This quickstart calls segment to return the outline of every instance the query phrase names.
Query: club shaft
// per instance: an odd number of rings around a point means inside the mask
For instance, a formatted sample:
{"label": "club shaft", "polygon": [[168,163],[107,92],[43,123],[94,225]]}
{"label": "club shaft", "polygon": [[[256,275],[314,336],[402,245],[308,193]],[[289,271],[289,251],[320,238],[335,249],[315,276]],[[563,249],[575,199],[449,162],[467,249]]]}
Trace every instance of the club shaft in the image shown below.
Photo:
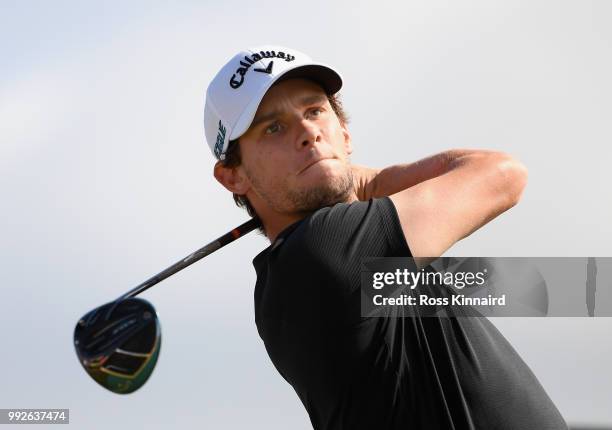
{"label": "club shaft", "polygon": [[145,281],[116,300],[120,300],[136,296],[146,290],[181,270],[196,262],[219,249],[260,226],[260,222],[257,218],[253,218],[201,248],[154,276]]}

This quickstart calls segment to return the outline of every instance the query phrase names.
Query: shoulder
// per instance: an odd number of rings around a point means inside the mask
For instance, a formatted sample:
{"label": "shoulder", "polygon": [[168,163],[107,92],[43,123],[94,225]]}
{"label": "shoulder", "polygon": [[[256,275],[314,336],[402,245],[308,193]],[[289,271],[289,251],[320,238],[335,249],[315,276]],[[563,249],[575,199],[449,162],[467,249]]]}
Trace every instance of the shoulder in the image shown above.
{"label": "shoulder", "polygon": [[326,233],[333,234],[337,231],[349,231],[367,227],[371,228],[386,227],[398,219],[395,207],[388,197],[381,198],[373,198],[366,201],[357,201],[350,203],[339,203],[333,206],[322,208],[308,217],[304,226],[305,231],[312,233],[317,233],[322,234]]}
{"label": "shoulder", "polygon": [[410,255],[397,212],[391,200],[387,196],[363,201],[357,201],[350,203],[339,203],[333,206],[321,208],[301,221],[282,238],[284,244],[279,246],[296,246],[304,252],[311,252],[319,254],[332,253],[338,255],[371,253],[382,256],[389,254]]}

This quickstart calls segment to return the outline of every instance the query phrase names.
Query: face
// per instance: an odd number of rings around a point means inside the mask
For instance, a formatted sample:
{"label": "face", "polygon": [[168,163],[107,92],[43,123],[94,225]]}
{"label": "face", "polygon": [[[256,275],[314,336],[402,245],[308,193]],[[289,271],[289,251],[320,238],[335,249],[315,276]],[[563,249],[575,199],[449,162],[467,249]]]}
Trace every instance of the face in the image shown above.
{"label": "face", "polygon": [[297,213],[310,212],[322,207],[349,200],[354,192],[349,156],[352,150],[350,135],[345,125],[341,124],[331,106],[323,89],[314,82],[303,79],[287,79],[270,88],[261,102],[250,128],[239,140],[243,164],[237,168],[236,174],[242,175],[243,194],[253,203],[255,199],[278,213]]}

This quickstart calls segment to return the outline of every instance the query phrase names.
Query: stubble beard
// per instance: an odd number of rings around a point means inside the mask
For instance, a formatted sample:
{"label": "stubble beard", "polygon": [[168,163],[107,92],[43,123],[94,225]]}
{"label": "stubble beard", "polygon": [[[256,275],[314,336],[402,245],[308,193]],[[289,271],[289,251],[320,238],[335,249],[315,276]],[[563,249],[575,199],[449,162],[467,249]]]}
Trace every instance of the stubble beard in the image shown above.
{"label": "stubble beard", "polygon": [[314,187],[299,189],[293,188],[285,181],[276,189],[271,192],[262,188],[257,179],[253,177],[246,171],[248,177],[254,188],[265,202],[276,211],[282,213],[301,213],[306,214],[311,213],[323,207],[332,206],[336,204],[350,201],[351,197],[354,192],[354,181],[350,165],[346,164],[343,174],[335,176],[329,180]]}

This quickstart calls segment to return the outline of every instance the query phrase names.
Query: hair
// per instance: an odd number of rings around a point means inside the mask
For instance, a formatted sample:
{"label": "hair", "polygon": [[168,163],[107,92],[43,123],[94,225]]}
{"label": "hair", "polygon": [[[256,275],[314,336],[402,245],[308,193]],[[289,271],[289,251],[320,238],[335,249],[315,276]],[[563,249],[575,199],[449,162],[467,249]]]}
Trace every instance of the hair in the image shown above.
{"label": "hair", "polygon": [[[241,163],[241,155],[239,143],[239,138],[230,141],[227,149],[225,153],[225,159],[221,161],[223,167],[232,168],[239,166]],[[334,112],[342,125],[348,124],[349,118],[346,112],[344,111],[342,103],[340,99],[340,94],[338,93],[332,95],[328,94],[327,98]],[[258,218],[258,215],[246,196],[234,193],[232,194],[236,205],[239,207],[244,208],[251,217]],[[265,233],[262,223],[262,227],[259,228],[260,232]]]}

